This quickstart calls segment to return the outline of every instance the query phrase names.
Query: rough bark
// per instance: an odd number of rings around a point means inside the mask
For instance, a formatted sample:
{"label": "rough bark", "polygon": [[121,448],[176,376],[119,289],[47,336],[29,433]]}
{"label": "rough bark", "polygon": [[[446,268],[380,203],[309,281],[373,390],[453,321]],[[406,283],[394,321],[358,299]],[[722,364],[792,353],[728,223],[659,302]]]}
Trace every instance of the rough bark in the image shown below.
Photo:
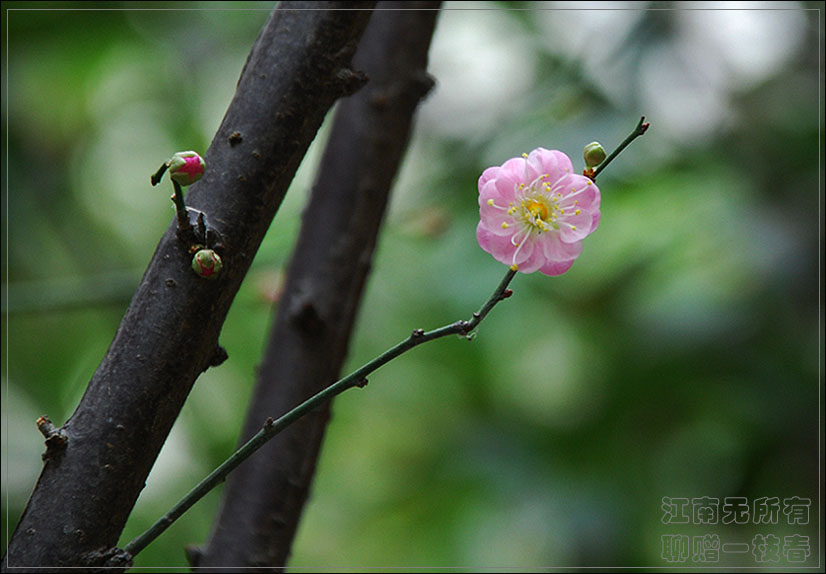
{"label": "rough bark", "polygon": [[[414,111],[433,83],[426,73],[427,54],[440,2],[380,2],[377,7],[390,6],[414,11],[375,11],[354,59],[355,66],[366,71],[371,80],[363,90],[341,102],[310,199],[303,216],[303,225],[288,270],[288,277],[242,433],[242,443],[258,431],[267,416],[279,416],[337,379],[343,362],[393,180],[407,146]],[[329,414],[329,404],[304,417],[265,446],[229,477],[218,519],[202,554],[193,556],[200,571],[236,571],[245,566],[274,571],[285,565],[310,487]]]}
{"label": "rough bark", "polygon": [[224,268],[218,280],[206,281],[191,271],[189,246],[177,238],[174,221],[163,236],[110,346],[74,413],[60,430],[62,437],[47,450],[44,468],[3,560],[3,570],[25,571],[29,567],[94,566],[107,561],[107,551],[115,545],[161,447],[199,373],[223,359],[217,339],[232,300],[308,146],[334,100],[359,88],[360,77],[349,69],[351,58],[371,12],[367,11],[331,11],[335,8],[372,8],[373,2],[282,2],[273,13],[254,44],[239,80],[236,94],[206,155],[207,169],[203,179],[191,187],[186,203],[203,211],[225,239]]}

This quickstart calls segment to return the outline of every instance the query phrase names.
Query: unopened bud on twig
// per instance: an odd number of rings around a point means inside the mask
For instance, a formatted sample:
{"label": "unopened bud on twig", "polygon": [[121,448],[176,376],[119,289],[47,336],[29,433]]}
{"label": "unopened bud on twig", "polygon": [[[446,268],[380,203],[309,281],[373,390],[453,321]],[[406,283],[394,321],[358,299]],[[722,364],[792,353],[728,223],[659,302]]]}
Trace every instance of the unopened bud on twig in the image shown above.
{"label": "unopened bud on twig", "polygon": [[606,156],[606,152],[599,142],[593,142],[585,146],[584,151],[584,159],[587,167],[592,168],[597,166],[605,160]]}
{"label": "unopened bud on twig", "polygon": [[220,272],[223,266],[220,256],[216,252],[211,249],[201,249],[195,253],[192,262],[192,267],[196,274],[204,278],[211,279],[215,279]]}
{"label": "unopened bud on twig", "polygon": [[175,153],[168,163],[170,175],[172,180],[183,186],[188,186],[200,179],[205,170],[205,162],[195,151],[186,151]]}

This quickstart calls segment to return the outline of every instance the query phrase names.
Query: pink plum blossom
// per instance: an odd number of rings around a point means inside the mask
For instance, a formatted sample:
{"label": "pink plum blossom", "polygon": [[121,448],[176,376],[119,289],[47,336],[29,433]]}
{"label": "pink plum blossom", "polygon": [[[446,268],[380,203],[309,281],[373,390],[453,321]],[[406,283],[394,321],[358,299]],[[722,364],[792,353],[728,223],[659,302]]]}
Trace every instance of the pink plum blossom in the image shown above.
{"label": "pink plum blossom", "polygon": [[480,246],[497,260],[524,273],[540,272],[552,276],[559,275],[567,271],[582,251],[582,239],[597,229],[600,219],[600,192],[592,180],[585,176],[575,173],[570,159],[560,151],[537,148],[529,154],[507,160],[502,166],[487,168],[478,180],[480,219],[476,234]]}

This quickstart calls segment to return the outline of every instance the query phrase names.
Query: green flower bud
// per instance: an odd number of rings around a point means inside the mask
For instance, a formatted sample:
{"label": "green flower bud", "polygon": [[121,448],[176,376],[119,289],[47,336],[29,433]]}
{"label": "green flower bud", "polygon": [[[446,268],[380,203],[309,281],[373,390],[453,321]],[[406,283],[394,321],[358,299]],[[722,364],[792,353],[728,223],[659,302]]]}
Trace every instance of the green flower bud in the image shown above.
{"label": "green flower bud", "polygon": [[605,160],[606,156],[606,152],[599,142],[593,142],[585,146],[584,151],[584,159],[587,166],[592,168],[597,166]]}
{"label": "green flower bud", "polygon": [[215,279],[220,272],[223,266],[220,256],[214,251],[210,249],[201,249],[195,253],[192,262],[192,267],[196,274],[204,278],[211,279]]}
{"label": "green flower bud", "polygon": [[200,179],[205,170],[205,161],[195,152],[193,151],[177,152],[167,163],[171,179],[183,186],[189,185]]}

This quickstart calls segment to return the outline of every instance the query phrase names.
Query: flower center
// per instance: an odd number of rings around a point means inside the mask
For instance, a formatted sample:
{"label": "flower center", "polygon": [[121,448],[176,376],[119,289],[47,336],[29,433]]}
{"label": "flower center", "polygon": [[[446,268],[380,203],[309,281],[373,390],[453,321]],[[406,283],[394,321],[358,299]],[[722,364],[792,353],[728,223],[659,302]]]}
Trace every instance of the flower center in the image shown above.
{"label": "flower center", "polygon": [[529,232],[546,232],[552,229],[558,229],[558,225],[554,221],[565,212],[560,207],[558,201],[559,197],[552,195],[550,183],[543,181],[548,175],[543,175],[528,187],[524,188],[519,209],[513,211],[520,211],[522,220]]}
{"label": "flower center", "polygon": [[548,208],[545,204],[534,199],[530,199],[523,202],[523,203],[528,211],[535,219],[542,220],[547,220],[548,216]]}

